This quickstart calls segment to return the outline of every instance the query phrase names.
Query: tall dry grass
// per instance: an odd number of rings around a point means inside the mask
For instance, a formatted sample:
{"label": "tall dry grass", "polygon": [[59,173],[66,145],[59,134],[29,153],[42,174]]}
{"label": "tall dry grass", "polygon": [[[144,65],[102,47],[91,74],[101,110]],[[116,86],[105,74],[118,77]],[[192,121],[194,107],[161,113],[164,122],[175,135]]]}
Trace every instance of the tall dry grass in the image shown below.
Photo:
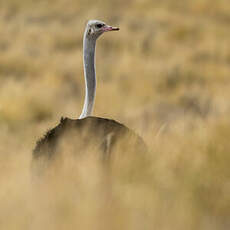
{"label": "tall dry grass", "polygon": [[[230,229],[230,188],[229,177],[230,145],[229,141],[230,129],[229,115],[230,111],[229,99],[230,53],[229,39],[230,7],[227,0],[177,1],[139,1],[86,1],[60,0],[52,1],[12,0],[8,1],[1,0],[0,5],[0,168],[0,229],[136,229],[206,229],[211,230]],[[98,41],[97,52],[97,69],[98,87],[94,114],[103,117],[111,117],[127,125],[141,135],[149,146],[148,164],[141,164],[133,157],[115,162],[111,168],[105,168],[92,152],[77,160],[67,153],[63,160],[63,164],[54,165],[48,177],[40,182],[31,175],[31,153],[36,141],[49,128],[57,124],[61,116],[77,118],[83,105],[84,85],[82,62],[82,35],[86,21],[93,18],[101,19],[122,29],[118,33],[106,34]]]}

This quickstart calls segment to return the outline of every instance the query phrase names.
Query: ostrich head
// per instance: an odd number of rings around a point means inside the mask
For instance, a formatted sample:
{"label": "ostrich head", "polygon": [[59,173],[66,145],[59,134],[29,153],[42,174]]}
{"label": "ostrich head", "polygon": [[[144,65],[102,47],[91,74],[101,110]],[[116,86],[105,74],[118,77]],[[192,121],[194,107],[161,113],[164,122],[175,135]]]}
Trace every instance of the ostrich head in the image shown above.
{"label": "ostrich head", "polygon": [[114,27],[107,25],[103,22],[98,20],[89,20],[87,24],[85,33],[86,33],[87,38],[96,39],[102,34],[105,32],[112,31],[120,30],[119,29],[118,27]]}

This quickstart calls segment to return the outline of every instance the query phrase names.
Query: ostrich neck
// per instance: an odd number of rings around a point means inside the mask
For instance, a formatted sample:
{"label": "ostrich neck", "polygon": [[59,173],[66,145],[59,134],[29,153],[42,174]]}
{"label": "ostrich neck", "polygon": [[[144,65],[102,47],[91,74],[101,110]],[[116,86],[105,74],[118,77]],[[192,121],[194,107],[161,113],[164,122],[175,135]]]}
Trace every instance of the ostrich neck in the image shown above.
{"label": "ostrich neck", "polygon": [[87,36],[86,31],[84,35],[83,46],[83,57],[84,67],[85,87],[85,93],[84,106],[81,114],[79,118],[80,119],[84,118],[91,115],[94,103],[95,97],[96,87],[96,83],[95,64],[95,55],[96,39],[89,39]]}

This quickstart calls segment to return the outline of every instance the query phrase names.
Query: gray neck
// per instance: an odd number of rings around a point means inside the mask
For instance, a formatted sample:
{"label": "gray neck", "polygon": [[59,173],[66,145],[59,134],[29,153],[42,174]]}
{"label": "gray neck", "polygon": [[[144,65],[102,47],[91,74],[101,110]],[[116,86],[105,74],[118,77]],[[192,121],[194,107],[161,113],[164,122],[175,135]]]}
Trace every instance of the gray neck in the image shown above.
{"label": "gray neck", "polygon": [[83,55],[84,67],[85,87],[85,95],[84,106],[81,114],[79,118],[80,119],[84,118],[91,115],[93,108],[95,98],[96,86],[95,62],[95,54],[96,38],[88,38],[86,30],[84,34],[83,47]]}

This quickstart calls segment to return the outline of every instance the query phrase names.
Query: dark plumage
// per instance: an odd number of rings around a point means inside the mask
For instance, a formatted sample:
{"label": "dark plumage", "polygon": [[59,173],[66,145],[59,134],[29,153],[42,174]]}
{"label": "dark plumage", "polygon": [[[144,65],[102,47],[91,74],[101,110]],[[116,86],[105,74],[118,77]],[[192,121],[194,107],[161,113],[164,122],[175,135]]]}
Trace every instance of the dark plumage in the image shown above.
{"label": "dark plumage", "polygon": [[97,117],[89,117],[82,119],[76,119],[62,118],[59,124],[55,127],[47,132],[44,137],[40,139],[37,143],[35,148],[33,152],[33,161],[48,162],[53,159],[60,154],[64,154],[70,151],[74,154],[83,154],[89,151],[93,151],[96,153],[100,153],[100,157],[103,159],[107,159],[114,152],[118,151],[122,151],[122,154],[125,154],[133,152],[140,154],[147,151],[147,147],[141,137],[136,134],[125,126],[113,120]]}
{"label": "dark plumage", "polygon": [[[68,133],[74,134],[73,139],[77,134],[78,138],[72,142],[78,142],[83,141],[82,144],[84,143],[84,148],[88,147],[85,145],[90,145],[90,141],[99,146],[102,152],[111,152],[113,146],[117,143],[119,139],[124,138],[130,139],[131,143],[136,145],[135,149],[138,150],[145,151],[146,147],[144,141],[139,136],[129,129],[124,125],[119,123],[114,120],[97,117],[89,117],[82,119],[76,119],[62,118],[59,124],[55,127],[47,132],[44,137],[40,139],[37,143],[33,153],[34,160],[45,155],[48,158],[52,158],[56,151],[57,153],[58,144],[65,136]],[[90,139],[94,137],[93,141]],[[129,143],[126,144],[129,145]]]}

